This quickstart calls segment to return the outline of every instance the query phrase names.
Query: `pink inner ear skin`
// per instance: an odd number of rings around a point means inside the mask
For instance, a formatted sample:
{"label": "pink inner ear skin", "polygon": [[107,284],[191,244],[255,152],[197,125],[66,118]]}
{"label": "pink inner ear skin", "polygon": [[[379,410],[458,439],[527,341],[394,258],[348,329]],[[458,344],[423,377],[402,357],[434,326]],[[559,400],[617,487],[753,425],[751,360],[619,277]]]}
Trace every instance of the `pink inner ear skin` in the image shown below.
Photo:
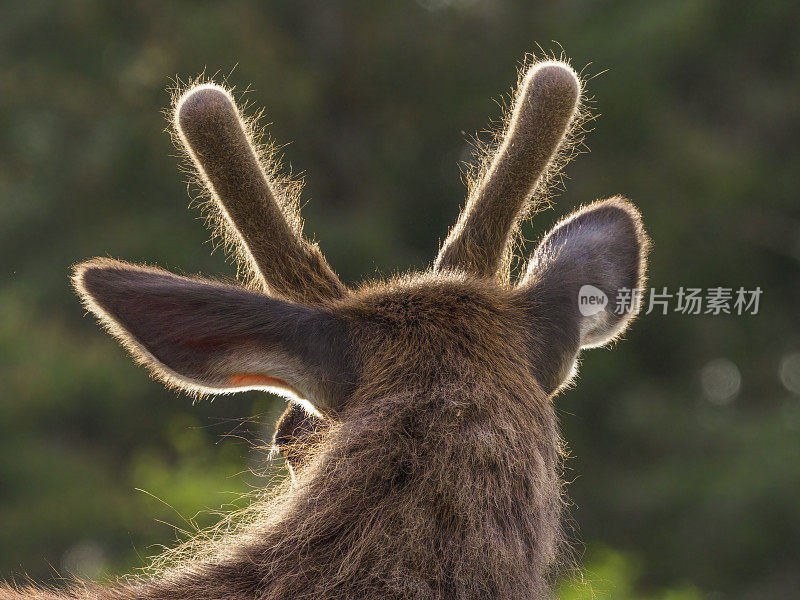
{"label": "pink inner ear skin", "polygon": [[229,380],[230,386],[239,387],[258,385],[266,385],[272,387],[280,387],[288,389],[293,389],[286,382],[280,379],[259,374],[251,373],[238,373],[231,376]]}

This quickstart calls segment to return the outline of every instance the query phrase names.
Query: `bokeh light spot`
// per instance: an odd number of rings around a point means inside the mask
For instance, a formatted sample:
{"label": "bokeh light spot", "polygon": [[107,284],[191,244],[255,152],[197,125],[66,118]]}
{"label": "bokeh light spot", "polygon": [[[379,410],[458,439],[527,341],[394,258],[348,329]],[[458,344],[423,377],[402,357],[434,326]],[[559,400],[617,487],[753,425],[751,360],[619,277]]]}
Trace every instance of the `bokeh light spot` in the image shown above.
{"label": "bokeh light spot", "polygon": [[800,353],[791,353],[782,358],[779,368],[779,376],[782,383],[786,389],[795,394],[800,395]]}
{"label": "bokeh light spot", "polygon": [[72,575],[82,578],[88,578],[93,579],[98,577],[107,566],[107,560],[106,553],[100,545],[93,540],[85,539],[80,541],[67,550],[62,557],[61,564],[63,570]]}
{"label": "bokeh light spot", "polygon": [[710,402],[721,405],[730,403],[739,393],[742,379],[739,368],[731,360],[720,358],[711,361],[702,368],[701,375],[701,383],[704,394]]}

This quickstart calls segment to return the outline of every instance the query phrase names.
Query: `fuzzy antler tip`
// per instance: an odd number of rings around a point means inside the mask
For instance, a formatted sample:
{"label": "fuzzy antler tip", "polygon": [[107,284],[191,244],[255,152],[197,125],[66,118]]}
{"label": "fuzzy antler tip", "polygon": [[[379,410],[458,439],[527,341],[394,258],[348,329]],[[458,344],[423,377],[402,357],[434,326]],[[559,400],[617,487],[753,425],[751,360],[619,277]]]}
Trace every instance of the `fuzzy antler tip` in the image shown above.
{"label": "fuzzy antler tip", "polygon": [[535,65],[528,70],[523,79],[519,88],[517,105],[515,112],[518,116],[520,111],[529,111],[536,114],[538,120],[547,119],[554,125],[552,135],[554,140],[559,139],[577,111],[581,90],[581,83],[576,73],[568,64],[557,61],[547,61]]}
{"label": "fuzzy antler tip", "polygon": [[176,104],[175,115],[175,123],[179,130],[185,133],[190,129],[202,130],[212,128],[216,123],[235,121],[239,120],[237,109],[234,100],[229,92],[223,88],[213,83],[206,83],[192,88],[182,95]]}
{"label": "fuzzy antler tip", "polygon": [[526,84],[535,79],[536,83],[544,87],[551,88],[554,93],[562,93],[576,99],[580,93],[581,87],[579,77],[569,64],[561,61],[545,61],[537,63],[530,68],[525,76],[525,80]]}

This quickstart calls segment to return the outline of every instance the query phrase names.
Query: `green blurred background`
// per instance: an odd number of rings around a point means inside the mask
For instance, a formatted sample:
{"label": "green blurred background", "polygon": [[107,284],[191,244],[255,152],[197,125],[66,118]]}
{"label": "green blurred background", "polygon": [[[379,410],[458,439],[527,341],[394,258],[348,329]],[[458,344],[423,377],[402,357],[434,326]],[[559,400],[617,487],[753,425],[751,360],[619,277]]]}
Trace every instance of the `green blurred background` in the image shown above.
{"label": "green blurred background", "polygon": [[233,273],[221,250],[216,251],[189,197],[162,115],[173,78],[219,73],[260,108],[293,168],[306,174],[306,233],[318,240],[345,281],[427,266],[465,197],[459,163],[470,158],[469,138],[500,115],[495,99],[510,91],[519,61],[538,44],[551,53],[565,52],[586,75],[599,118],[587,140],[592,152],[576,159],[554,209],[524,229],[530,240],[579,203],[623,192],[639,204],[654,242],[650,285],[659,288],[727,286],[764,289],[757,316],[644,315],[616,350],[586,352],[579,386],[556,399],[571,452],[567,474],[584,584],[563,584],[561,598],[737,599],[796,598],[800,584],[800,160],[800,6],[795,0],[762,2],[640,0],[636,2],[439,0],[380,2],[122,2],[30,0],[4,3],[0,9],[0,566],[0,576],[52,580],[58,571],[96,577],[129,571],[194,527],[207,526],[241,495],[284,474],[278,460],[270,463],[260,448],[284,402],[266,394],[248,394],[195,404],[152,381],[84,313],[67,285],[70,264],[104,254],[190,272]]}

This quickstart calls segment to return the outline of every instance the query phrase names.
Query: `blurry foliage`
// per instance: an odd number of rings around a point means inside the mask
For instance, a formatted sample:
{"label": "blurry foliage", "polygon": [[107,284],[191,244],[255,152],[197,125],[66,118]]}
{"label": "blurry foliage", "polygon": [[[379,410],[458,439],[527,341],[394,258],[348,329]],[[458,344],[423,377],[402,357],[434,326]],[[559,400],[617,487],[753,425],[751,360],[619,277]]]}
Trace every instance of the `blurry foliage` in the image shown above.
{"label": "blurry foliage", "polygon": [[[96,575],[130,570],[177,537],[173,528],[203,527],[253,486],[266,485],[264,453],[253,449],[268,435],[282,402],[266,395],[249,394],[196,404],[160,388],[86,317],[67,286],[68,267],[78,259],[105,254],[192,272],[231,273],[220,251],[213,254],[197,210],[186,211],[189,201],[160,110],[168,106],[172,77],[188,79],[202,71],[229,79],[246,101],[265,108],[271,131],[296,171],[307,173],[306,233],[318,239],[345,281],[427,265],[464,199],[459,162],[470,158],[469,136],[500,114],[494,100],[515,81],[514,67],[537,42],[558,55],[562,46],[585,76],[599,116],[587,141],[593,151],[570,165],[567,191],[523,233],[534,240],[559,216],[582,202],[623,192],[640,205],[654,242],[650,282],[655,287],[761,286],[764,292],[758,316],[642,316],[618,348],[585,353],[581,385],[556,399],[572,453],[567,472],[578,536],[588,544],[584,586],[563,589],[562,598],[792,598],[800,585],[796,553],[800,543],[800,359],[800,206],[798,202],[800,109],[800,5],[793,1],[641,0],[636,2],[437,0],[410,2],[208,2],[180,3],[28,0],[4,3],[0,13],[0,355],[0,576],[53,577],[53,569]],[[720,403],[704,393],[702,373],[722,365],[742,378],[737,395]]]}
{"label": "blurry foliage", "polygon": [[703,595],[696,587],[686,584],[645,594],[637,591],[642,572],[641,562],[632,557],[612,550],[600,544],[586,558],[586,564],[579,576],[566,581],[558,589],[559,600],[702,600]]}

